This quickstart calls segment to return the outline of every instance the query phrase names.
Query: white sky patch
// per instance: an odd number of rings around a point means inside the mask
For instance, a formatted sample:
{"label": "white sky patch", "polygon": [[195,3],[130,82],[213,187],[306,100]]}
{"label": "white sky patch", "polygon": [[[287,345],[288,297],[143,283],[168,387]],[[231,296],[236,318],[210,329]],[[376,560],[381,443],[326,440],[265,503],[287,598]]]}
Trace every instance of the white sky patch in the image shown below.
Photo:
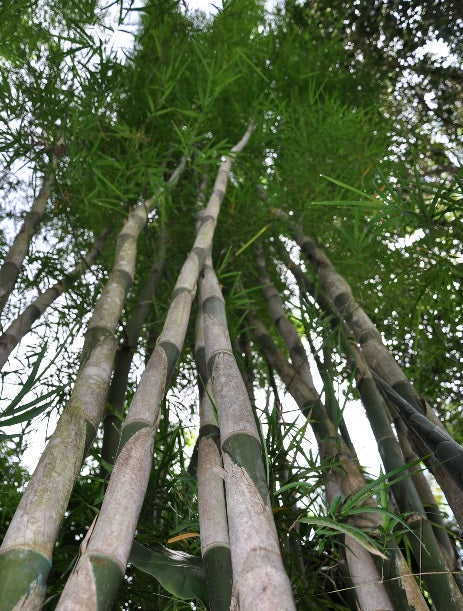
{"label": "white sky patch", "polygon": [[405,249],[411,246],[415,242],[425,237],[424,231],[421,228],[416,230],[412,234],[408,234],[401,238],[397,238],[395,242],[388,243],[389,250]]}

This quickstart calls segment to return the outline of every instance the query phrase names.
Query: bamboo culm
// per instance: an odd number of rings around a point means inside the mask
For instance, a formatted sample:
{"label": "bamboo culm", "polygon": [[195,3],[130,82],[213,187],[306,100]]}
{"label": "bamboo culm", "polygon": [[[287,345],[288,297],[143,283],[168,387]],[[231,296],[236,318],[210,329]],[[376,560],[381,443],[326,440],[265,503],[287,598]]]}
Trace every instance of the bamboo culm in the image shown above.
{"label": "bamboo culm", "polygon": [[233,353],[227,327],[224,302],[210,259],[207,259],[200,283],[200,300],[204,315],[204,326],[206,361],[219,423],[223,463],[233,571],[234,593],[234,602],[241,611],[267,610],[290,610],[295,609],[290,583],[283,566],[271,507],[262,458],[261,444],[248,394]]}
{"label": "bamboo culm", "polygon": [[[180,354],[189,319],[191,305],[197,281],[207,253],[211,249],[214,232],[233,160],[229,156],[220,166],[212,194],[205,210],[201,214],[193,246],[178,276],[163,329],[141,378],[122,428],[118,454],[98,518],[86,548],[69,578],[58,603],[57,611],[110,609],[115,598],[127,564],[139,515],[145,494],[151,468],[154,437],[159,421],[161,401]],[[238,153],[246,144],[253,129],[249,126],[240,142],[232,149],[232,153]]]}
{"label": "bamboo culm", "polygon": [[[156,195],[131,210],[118,236],[113,268],[98,300],[86,331],[80,367],[70,398],[47,445],[23,495],[0,548],[0,589],[8,594],[0,599],[0,610],[13,608],[18,603],[28,610],[40,609],[44,596],[46,580],[51,567],[52,552],[74,483],[88,449],[93,440],[100,422],[109,386],[117,344],[115,334],[126,296],[133,281],[137,239],[146,224],[149,212],[156,205]],[[186,162],[182,160],[176,171],[182,171]]]}

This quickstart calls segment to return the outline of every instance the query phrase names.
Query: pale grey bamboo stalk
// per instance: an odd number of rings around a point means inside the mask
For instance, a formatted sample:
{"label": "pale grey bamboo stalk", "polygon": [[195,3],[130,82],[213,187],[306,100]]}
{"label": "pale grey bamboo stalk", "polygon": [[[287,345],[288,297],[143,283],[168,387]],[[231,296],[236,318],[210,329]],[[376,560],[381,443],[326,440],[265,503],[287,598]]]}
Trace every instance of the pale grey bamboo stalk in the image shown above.
{"label": "pale grey bamboo stalk", "polygon": [[[115,334],[127,293],[133,281],[137,239],[158,199],[158,193],[131,210],[118,237],[113,268],[98,300],[87,328],[81,359],[81,365],[69,400],[47,445],[24,493],[0,548],[0,589],[9,594],[0,598],[0,610],[12,608],[17,604],[28,610],[40,608],[45,591],[45,584],[50,569],[53,549],[75,480],[79,472],[86,453],[94,438],[102,416],[112,371],[117,342]],[[183,159],[175,172],[181,172],[187,162]]]}
{"label": "pale grey bamboo stalk", "polygon": [[[366,482],[346,444],[338,434],[334,425],[329,419],[314,388],[310,387],[287,361],[274,343],[263,324],[254,316],[250,314],[249,319],[255,337],[272,366],[276,369],[291,395],[304,413],[311,416],[312,427],[316,436],[321,459],[336,460],[336,466],[324,475],[327,499],[330,503],[337,494],[348,497],[365,487]],[[368,551],[351,537],[346,536],[346,557],[357,597],[362,611],[375,611],[379,609],[394,609],[374,562]],[[391,557],[388,563],[388,569],[393,575],[393,579],[389,584],[390,594],[400,600],[405,598],[405,603],[402,608],[425,611],[427,607],[414,579],[411,575],[403,557],[396,545],[391,542],[390,552]],[[376,529],[381,526],[381,518],[375,513],[366,512],[355,516],[351,521],[356,527]],[[363,504],[372,504],[371,500]]]}
{"label": "pale grey bamboo stalk", "polygon": [[[68,580],[57,607],[61,611],[82,610],[96,610],[102,608],[110,608],[123,577],[130,552],[139,515],[148,483],[152,460],[154,437],[160,415],[160,405],[182,348],[190,314],[191,303],[195,293],[197,280],[207,252],[211,249],[214,232],[232,164],[232,158],[228,157],[220,166],[211,196],[206,208],[200,216],[200,222],[193,246],[181,270],[172,294],[172,299],[163,329],[141,378],[122,429],[119,451],[98,518],[86,548]],[[232,150],[232,154],[241,151],[250,137],[253,126],[249,126],[240,142]]]}
{"label": "pale grey bamboo stalk", "polygon": [[224,482],[222,476],[222,460],[220,450],[220,433],[217,419],[212,408],[212,388],[207,371],[205,350],[203,314],[201,308],[197,315],[195,354],[199,378],[200,414],[197,479],[198,483],[198,504],[201,544],[201,552],[207,576],[210,607],[212,611],[229,611],[232,593],[232,570],[230,546],[224,490]]}
{"label": "pale grey bamboo stalk", "polygon": [[[382,341],[381,335],[371,320],[355,299],[350,285],[337,271],[323,250],[317,246],[315,242],[303,232],[303,228],[290,220],[286,213],[277,209],[272,209],[272,213],[278,218],[289,221],[294,232],[297,243],[317,272],[324,290],[334,306],[343,316],[359,343],[370,368],[374,371],[416,410],[448,435],[447,431],[430,406],[417,392]],[[444,462],[440,462],[435,455],[430,456],[426,462],[442,489],[452,510],[457,518],[459,523],[463,528],[463,486],[460,465],[463,456],[458,451],[449,453]],[[407,421],[411,442],[417,454],[423,456],[429,454],[428,445]],[[442,450],[445,444],[441,444]]]}
{"label": "pale grey bamboo stalk", "polygon": [[0,371],[8,359],[11,353],[18,344],[31,329],[33,324],[48,308],[52,303],[74,284],[79,277],[92,266],[99,255],[104,245],[106,238],[110,231],[108,226],[100,235],[86,255],[84,259],[75,266],[75,268],[68,273],[51,287],[38,295],[9,326],[0,337]]}
{"label": "pale grey bamboo stalk", "polygon": [[262,458],[261,444],[248,395],[233,354],[227,327],[224,302],[211,262],[208,257],[200,284],[201,305],[204,313],[204,324],[206,361],[212,384],[213,394],[220,427],[222,456],[224,465],[223,475],[225,482],[234,582],[234,602],[240,610],[286,610],[295,609],[290,583],[283,566],[275,527]]}
{"label": "pale grey bamboo stalk", "polygon": [[[31,241],[43,217],[50,194],[55,181],[55,174],[57,163],[57,156],[53,154],[51,162],[51,170],[48,174],[44,176],[40,190],[25,218],[21,227],[5,257],[4,261],[0,269],[0,314],[1,314],[16,283],[21,267],[29,249]],[[63,144],[61,139],[58,144]]]}
{"label": "pale grey bamboo stalk", "polygon": [[[311,403],[318,406],[318,411],[326,412],[314,385],[306,352],[301,340],[294,327],[288,319],[285,313],[280,295],[270,280],[265,265],[265,260],[261,246],[257,243],[256,248],[257,256],[256,260],[263,292],[267,300],[269,310],[274,323],[287,347],[290,354],[293,367],[300,376],[310,394]],[[389,599],[374,562],[369,553],[350,537],[346,537],[346,557],[350,575],[362,610],[383,608],[393,609]],[[338,442],[339,448],[333,455],[326,458],[333,459],[338,454],[345,454],[347,458],[350,453],[344,444],[339,436],[336,440],[337,435],[334,425],[324,413],[325,425],[332,438],[329,445],[319,432],[317,436],[321,455],[324,447],[332,446],[334,441]],[[341,487],[338,483],[337,475],[333,470],[326,478],[327,499],[330,504],[336,494],[342,493]],[[359,471],[355,478],[351,494],[361,488],[365,483]],[[356,462],[351,455],[352,470],[355,470]]]}

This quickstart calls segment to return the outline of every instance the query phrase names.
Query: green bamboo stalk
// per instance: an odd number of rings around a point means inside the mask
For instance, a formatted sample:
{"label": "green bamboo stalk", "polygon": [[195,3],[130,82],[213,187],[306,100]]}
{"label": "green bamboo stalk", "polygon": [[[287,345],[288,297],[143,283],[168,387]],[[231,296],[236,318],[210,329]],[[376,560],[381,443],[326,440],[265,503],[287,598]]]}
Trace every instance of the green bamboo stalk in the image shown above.
{"label": "green bamboo stalk", "polygon": [[52,303],[75,283],[80,276],[92,266],[99,255],[110,231],[110,227],[104,229],[82,261],[72,270],[51,287],[39,294],[9,326],[0,337],[0,371],[14,349],[31,329],[33,324],[47,309]]}
{"label": "green bamboo stalk", "polygon": [[[123,419],[124,403],[132,361],[138,344],[140,334],[148,316],[157,287],[161,279],[165,262],[167,242],[167,232],[164,227],[159,238],[158,251],[158,260],[153,263],[146,277],[145,282],[137,302],[127,322],[124,338],[117,351],[114,372],[108,395],[108,402],[110,409],[106,408],[106,414],[103,421],[103,441],[101,457],[107,463],[113,466],[119,443],[121,423]],[[106,476],[106,468],[102,464],[101,471],[102,476]]]}
{"label": "green bamboo stalk", "polygon": [[[453,572],[461,572],[462,566],[459,556],[447,533],[443,518],[429,483],[423,472],[421,464],[417,464],[418,457],[412,449],[408,439],[406,427],[402,419],[397,414],[393,419],[400,447],[406,463],[416,463],[409,470],[416,490],[420,498],[429,521],[433,526],[433,531],[448,565]],[[456,580],[460,590],[463,591],[463,587],[460,586],[463,580],[462,575],[455,574]]]}
{"label": "green bamboo stalk", "polygon": [[[146,224],[149,212],[157,202],[157,195],[131,210],[118,236],[113,268],[98,300],[87,328],[81,359],[81,365],[69,400],[48,443],[24,493],[0,548],[0,589],[8,594],[0,598],[0,610],[13,608],[16,604],[28,609],[39,609],[44,595],[46,580],[51,567],[52,552],[74,483],[88,449],[93,440],[101,419],[108,389],[117,345],[115,334],[127,293],[133,281],[138,236]],[[185,164],[183,159],[176,171],[181,172]]]}
{"label": "green bamboo stalk", "polygon": [[[342,316],[361,345],[363,353],[369,366],[373,370],[420,415],[425,416],[433,426],[441,429],[444,436],[439,437],[438,445],[440,456],[430,456],[427,463],[441,487],[459,523],[463,528],[463,449],[453,442],[434,412],[409,381],[383,342],[377,329],[360,305],[356,302],[350,286],[336,270],[326,254],[303,231],[302,227],[290,221],[296,240],[304,254],[313,266],[332,305]],[[429,447],[429,441],[438,434],[415,414],[411,417],[406,417],[411,441],[417,454],[421,457],[435,451]],[[273,209],[273,214],[278,218],[288,221],[288,216],[280,210]],[[403,418],[407,410],[404,408],[401,414]]]}
{"label": "green bamboo stalk", "polygon": [[234,585],[234,602],[240,610],[270,609],[295,610],[290,582],[283,568],[262,459],[261,444],[248,395],[233,354],[227,328],[224,302],[217,279],[208,257],[200,283],[200,297],[204,318],[206,361],[212,384],[213,394],[219,422],[229,525]]}
{"label": "green bamboo stalk", "polygon": [[[161,335],[144,371],[130,407],[122,429],[118,454],[98,518],[85,550],[67,581],[56,610],[81,609],[91,610],[110,609],[122,580],[132,545],[136,526],[148,483],[151,468],[154,437],[160,419],[160,405],[180,354],[186,332],[197,281],[207,252],[211,249],[214,232],[232,164],[232,158],[228,157],[221,165],[207,206],[200,216],[200,221],[193,246],[179,274]],[[250,125],[240,141],[232,150],[232,154],[241,151],[249,139],[252,129]]]}
{"label": "green bamboo stalk", "polygon": [[200,420],[197,475],[198,483],[198,501],[202,556],[207,576],[210,608],[214,611],[229,611],[232,593],[232,570],[230,546],[224,491],[224,483],[220,474],[222,470],[222,461],[220,451],[220,432],[211,402],[212,398],[212,388],[207,371],[204,338],[204,326],[202,310],[199,310],[197,320],[195,354],[199,378],[198,383],[200,391]]}
{"label": "green bamboo stalk", "polygon": [[[48,200],[55,181],[55,173],[57,165],[57,156],[53,154],[51,162],[51,170],[48,174],[44,176],[40,190],[25,218],[21,227],[5,257],[4,261],[0,269],[0,314],[1,314],[16,283],[21,267],[29,249],[31,241],[36,232],[45,212]],[[63,142],[60,140],[59,144]]]}
{"label": "green bamboo stalk", "polygon": [[[439,547],[430,523],[426,518],[425,510],[411,478],[406,476],[407,472],[402,472],[399,480],[390,487],[400,512],[408,514],[405,521],[412,532],[407,538],[419,569],[434,604],[437,608],[456,609],[463,609],[463,598],[451,574]],[[386,472],[405,466],[405,462],[398,442],[393,432],[386,414],[386,409],[381,396],[366,364],[362,359],[362,355],[357,351],[356,367],[359,392],[375,437],[378,441],[378,449]]]}
{"label": "green bamboo stalk", "polygon": [[[342,318],[329,302],[323,292],[312,284],[299,267],[287,257],[283,257],[289,268],[295,276],[303,292],[307,291],[318,303],[329,319],[333,328],[339,336],[341,345],[348,359],[354,365],[360,395],[378,444],[380,454],[386,471],[391,471],[419,458],[413,453],[405,434],[404,421],[397,416],[395,423],[401,445],[405,452],[405,458],[392,431],[383,401],[372,379],[370,371],[361,352],[348,337]],[[440,512],[428,483],[418,465],[411,469],[414,486],[410,484],[410,479],[406,478],[391,490],[395,493],[397,505],[402,512],[411,512],[416,517],[423,516],[423,509],[431,522],[437,524],[433,529],[434,535],[439,545],[442,559],[434,560],[439,554],[435,553],[425,559],[427,564],[444,560],[451,571],[456,572],[461,569],[461,563],[456,560],[454,550],[445,529]],[[462,580],[458,574],[453,574],[459,590],[463,591]],[[420,564],[422,555],[421,551],[415,545],[416,561]],[[431,536],[427,525],[424,529],[427,538]],[[435,541],[430,541],[429,548],[435,549]],[[362,387],[363,378],[367,380],[367,386]],[[417,522],[416,528],[421,528]]]}
{"label": "green bamboo stalk", "polygon": [[[252,327],[255,338],[269,361],[276,370],[303,413],[311,418],[311,423],[318,444],[321,462],[333,462],[337,465],[325,473],[326,494],[329,503],[338,494],[348,497],[364,488],[366,483],[355,459],[329,419],[315,390],[309,386],[286,360],[276,346],[266,328],[252,313],[248,318]],[[346,537],[346,557],[358,600],[362,610],[391,609],[426,610],[427,606],[395,542],[391,540],[389,549],[390,559],[384,562],[384,571],[392,577],[387,583],[387,593],[372,556],[351,537]],[[382,525],[378,514],[370,512],[356,515],[351,521],[356,527],[376,529]],[[393,600],[393,606],[389,597]]]}

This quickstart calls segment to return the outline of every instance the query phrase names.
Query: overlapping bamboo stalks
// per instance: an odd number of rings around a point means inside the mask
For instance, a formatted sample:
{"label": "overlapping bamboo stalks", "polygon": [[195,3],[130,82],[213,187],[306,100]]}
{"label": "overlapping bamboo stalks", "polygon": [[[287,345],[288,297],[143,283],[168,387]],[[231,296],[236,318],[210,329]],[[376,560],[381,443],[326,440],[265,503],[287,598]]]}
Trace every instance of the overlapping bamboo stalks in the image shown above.
{"label": "overlapping bamboo stalks", "polygon": [[224,487],[222,459],[220,449],[220,430],[213,406],[214,402],[212,388],[207,367],[204,337],[204,316],[201,307],[197,316],[195,351],[200,402],[200,419],[197,472],[198,490],[198,506],[201,541],[201,552],[207,576],[210,608],[219,611],[228,611],[230,607],[233,582],[230,545]]}
{"label": "overlapping bamboo stalks", "polygon": [[[110,608],[118,590],[129,556],[151,469],[154,437],[159,421],[161,403],[181,352],[190,314],[191,304],[195,294],[197,281],[207,255],[211,249],[214,232],[232,164],[232,158],[228,157],[220,166],[211,196],[206,207],[199,216],[194,244],[178,276],[165,322],[155,348],[143,373],[122,428],[117,457],[99,515],[84,551],[68,580],[56,609],[89,609]],[[240,142],[232,149],[232,153],[238,153],[246,144],[253,129],[249,126]]]}
{"label": "overlapping bamboo stalks", "polygon": [[[24,493],[0,548],[0,589],[7,593],[0,601],[0,608],[9,609],[19,604],[28,609],[40,608],[45,592],[45,585],[51,566],[53,549],[66,508],[76,479],[87,451],[94,438],[102,416],[112,372],[117,343],[115,335],[127,294],[133,281],[137,248],[137,238],[147,223],[148,215],[157,203],[157,197],[153,196],[130,211],[117,239],[113,268],[97,302],[86,331],[80,367],[70,398],[47,445]],[[175,171],[174,176],[182,172],[187,160],[183,159]]]}
{"label": "overlapping bamboo stalks", "polygon": [[291,220],[285,212],[278,209],[272,209],[273,216],[288,223],[301,250],[314,269],[331,307],[338,311],[361,346],[362,352],[368,365],[383,381],[386,392],[388,387],[395,393],[396,399],[395,404],[408,429],[410,440],[417,455],[426,457],[426,462],[441,487],[454,514],[460,525],[463,526],[463,448],[454,442],[430,406],[420,395],[405,375],[401,368],[383,342],[380,334],[364,310],[356,300],[348,283],[337,271],[323,250],[306,234],[301,226]]}
{"label": "overlapping bamboo stalks", "polygon": [[204,273],[200,283],[200,299],[204,314],[204,326],[206,361],[219,423],[223,464],[233,570],[234,596],[239,609],[280,609],[285,610],[294,609],[291,586],[283,566],[275,527],[262,458],[261,444],[248,394],[232,351],[226,320],[224,301],[210,260],[205,263]]}
{"label": "overlapping bamboo stalks", "polygon": [[[11,246],[7,252],[0,270],[0,314],[1,314],[15,285],[24,260],[29,250],[30,245],[33,238],[45,213],[46,208],[55,180],[55,175],[58,162],[58,157],[55,153],[51,153],[50,168],[43,178],[41,187],[37,196],[34,200],[30,209],[26,214],[22,225]],[[56,150],[65,145],[60,137],[55,148]]]}
{"label": "overlapping bamboo stalks", "polygon": [[[406,433],[405,424],[396,412],[395,425],[399,434],[397,439],[392,429],[389,411],[361,351],[356,345],[340,315],[328,300],[321,287],[315,287],[297,264],[292,261],[283,251],[279,251],[289,269],[294,275],[300,287],[302,299],[308,294],[316,301],[328,323],[340,339],[340,343],[348,364],[355,377],[358,390],[374,435],[377,441],[379,453],[386,473],[398,469],[402,470],[397,482],[390,487],[398,509],[408,515],[407,521],[417,536],[411,541],[411,546],[418,562],[423,563],[423,571],[429,571],[431,581],[435,572],[442,573],[449,569],[453,572],[458,587],[462,591],[461,564],[452,545],[430,487],[418,464],[418,457],[411,449]],[[418,544],[420,540],[429,542],[429,548],[433,552],[424,557]],[[403,470],[407,463],[414,463],[408,471]],[[435,549],[436,539],[441,551]],[[443,559],[448,567],[443,568]],[[431,526],[434,537],[430,533]],[[412,479],[407,475],[413,474]]]}
{"label": "overlapping bamboo stalks", "polygon": [[5,330],[0,337],[0,370],[2,369],[14,349],[31,329],[34,322],[42,316],[52,303],[74,284],[81,275],[85,272],[94,264],[100,253],[105,243],[107,237],[110,231],[110,226],[103,230],[82,261],[77,264],[74,269],[53,285],[38,295],[24,310],[19,316],[15,318]]}
{"label": "overlapping bamboo stalks", "polygon": [[[327,461],[334,466],[325,474],[325,483],[327,498],[329,504],[338,493],[348,497],[357,493],[367,485],[356,459],[338,433],[314,387],[307,356],[301,340],[294,327],[286,316],[280,296],[273,286],[267,273],[262,249],[258,245],[257,252],[257,261],[260,281],[267,300],[272,319],[288,349],[291,357],[291,365],[285,360],[262,323],[252,314],[250,320],[257,340],[267,358],[279,373],[283,381],[301,409],[306,415],[311,414],[311,424],[316,437],[322,462]],[[350,575],[356,590],[357,598],[362,609],[394,609],[403,603],[403,592],[407,599],[415,601],[415,608],[425,609],[426,605],[395,542],[391,542],[389,553],[391,557],[382,568],[382,575],[385,571],[395,579],[387,583],[388,587],[387,592],[373,559],[366,549],[351,537],[346,536],[346,556]],[[374,529],[380,527],[381,519],[377,513],[368,511],[367,506],[365,512],[350,519],[354,525],[364,528]],[[371,501],[366,500],[364,504],[368,505]]]}

